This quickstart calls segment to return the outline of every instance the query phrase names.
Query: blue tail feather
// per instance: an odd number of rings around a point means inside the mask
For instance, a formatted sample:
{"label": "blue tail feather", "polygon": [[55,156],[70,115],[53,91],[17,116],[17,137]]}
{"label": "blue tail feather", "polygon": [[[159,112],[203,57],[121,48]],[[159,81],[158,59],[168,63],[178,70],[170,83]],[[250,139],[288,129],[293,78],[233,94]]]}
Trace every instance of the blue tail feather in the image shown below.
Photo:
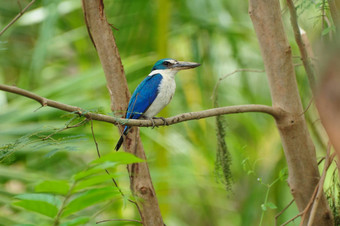
{"label": "blue tail feather", "polygon": [[118,151],[123,143],[124,139],[124,136],[126,136],[128,132],[131,127],[127,126],[124,128],[124,129],[123,133],[120,138],[116,145],[115,150]]}

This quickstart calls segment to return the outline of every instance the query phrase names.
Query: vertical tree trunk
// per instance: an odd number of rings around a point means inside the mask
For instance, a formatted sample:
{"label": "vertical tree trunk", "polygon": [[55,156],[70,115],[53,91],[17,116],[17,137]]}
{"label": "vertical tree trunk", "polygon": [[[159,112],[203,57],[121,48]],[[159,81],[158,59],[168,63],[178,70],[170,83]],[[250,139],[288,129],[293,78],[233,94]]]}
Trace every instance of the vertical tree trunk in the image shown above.
{"label": "vertical tree trunk", "polygon": [[[340,81],[340,45],[336,43],[329,43],[330,46],[327,47],[327,56],[323,55],[322,59],[324,64],[325,64],[321,79],[316,91],[315,100],[316,98],[316,104],[323,125],[333,146],[335,151],[340,159],[340,106],[340,91],[339,87]],[[339,165],[338,167],[339,171],[340,169]],[[330,47],[332,50],[330,51]]]}
{"label": "vertical tree trunk", "polygon": [[[94,44],[103,67],[107,82],[107,86],[110,94],[112,111],[121,112],[126,110],[130,95],[122,64],[111,28],[106,19],[103,2],[102,0],[82,0],[85,20],[90,36]],[[162,226],[164,225],[155,191],[153,187],[147,163],[129,164],[128,169],[130,176],[130,184],[132,192],[136,196],[138,204],[141,207],[140,212],[143,225],[148,226]],[[139,128],[133,128],[125,140],[124,148],[126,152],[129,152],[143,159],[146,159],[142,144],[139,135]]]}
{"label": "vertical tree trunk", "polygon": [[[253,23],[260,46],[269,83],[272,97],[273,107],[280,109],[282,113],[276,120],[277,127],[279,131],[283,145],[284,152],[286,157],[289,173],[288,183],[296,203],[299,211],[303,211],[306,207],[311,198],[320,176],[317,165],[315,149],[309,134],[304,117],[302,105],[298,91],[292,59],[291,49],[286,37],[283,26],[279,1],[265,0],[249,0],[249,13]],[[328,206],[328,203],[323,195],[313,225],[320,226],[333,225],[333,218]],[[304,225],[308,224],[306,219]],[[306,218],[308,220],[309,211]]]}

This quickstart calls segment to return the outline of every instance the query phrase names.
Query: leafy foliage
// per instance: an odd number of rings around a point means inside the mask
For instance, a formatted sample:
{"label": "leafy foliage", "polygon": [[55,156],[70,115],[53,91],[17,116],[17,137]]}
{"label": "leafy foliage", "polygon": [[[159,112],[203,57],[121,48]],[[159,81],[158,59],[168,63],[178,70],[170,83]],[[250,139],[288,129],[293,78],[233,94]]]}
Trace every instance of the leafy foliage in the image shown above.
{"label": "leafy foliage", "polygon": [[334,217],[334,225],[340,225],[340,211],[339,213],[340,205],[340,188],[339,173],[337,170],[337,168],[336,167],[333,171],[333,172],[331,175],[331,182],[327,189],[326,189],[325,193]]}
{"label": "leafy foliage", "polygon": [[13,203],[13,205],[17,206],[22,207],[28,210],[39,213],[52,218],[56,217],[57,213],[58,213],[58,209],[61,205],[60,200],[58,200],[55,196],[46,194],[23,194],[15,197],[15,198],[20,200]]}
{"label": "leafy foliage", "polygon": [[[87,172],[86,176],[82,177],[74,177],[73,181],[57,180],[45,180],[36,185],[35,188],[36,193],[28,193],[15,196],[16,201],[13,202],[13,205],[48,217],[55,222],[66,221],[60,225],[79,225],[88,222],[91,218],[82,214],[82,210],[91,207],[97,206],[104,202],[111,202],[112,198],[117,197],[121,197],[122,194],[112,181],[112,175],[102,174],[104,170],[96,171],[85,169],[77,174]],[[89,169],[99,167],[101,164],[110,163],[112,168],[120,164],[128,164],[142,161],[142,160],[129,153],[114,152],[96,160],[90,164]],[[70,217],[71,215],[77,217]]]}
{"label": "leafy foliage", "polygon": [[[231,190],[232,182],[231,163],[231,155],[229,151],[228,150],[227,145],[225,140],[226,136],[226,128],[225,130],[226,121],[224,120],[224,116],[217,116],[216,119],[216,127],[217,145],[216,158],[215,167],[215,171],[217,179],[221,181],[225,184],[227,192]],[[218,97],[216,93],[216,95],[214,98],[214,107],[218,107],[217,100],[218,102]]]}
{"label": "leafy foliage", "polygon": [[[227,190],[231,190],[232,176],[230,165],[231,165],[231,155],[229,151],[228,150],[227,145],[225,141],[225,137],[226,135],[224,126],[225,124],[225,120],[223,120],[223,116],[217,116],[216,118],[217,148],[216,157],[215,170],[217,173],[217,178],[221,178],[225,179],[222,181],[225,183],[226,187]],[[222,171],[223,175],[223,177],[222,176],[220,172]]]}

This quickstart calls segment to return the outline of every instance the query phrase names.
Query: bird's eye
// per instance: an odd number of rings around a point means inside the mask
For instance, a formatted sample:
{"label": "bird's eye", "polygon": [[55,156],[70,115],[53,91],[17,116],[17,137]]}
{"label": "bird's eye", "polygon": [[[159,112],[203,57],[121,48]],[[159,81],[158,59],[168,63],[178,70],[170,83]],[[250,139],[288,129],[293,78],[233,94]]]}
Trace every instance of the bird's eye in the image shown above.
{"label": "bird's eye", "polygon": [[163,65],[168,66],[172,64],[168,61],[165,61],[164,60]]}

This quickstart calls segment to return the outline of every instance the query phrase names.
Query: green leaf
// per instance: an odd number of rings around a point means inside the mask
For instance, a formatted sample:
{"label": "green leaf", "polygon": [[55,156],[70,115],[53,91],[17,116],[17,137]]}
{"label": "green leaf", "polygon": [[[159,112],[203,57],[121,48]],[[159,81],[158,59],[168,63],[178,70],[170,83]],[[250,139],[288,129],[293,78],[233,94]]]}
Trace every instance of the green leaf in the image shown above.
{"label": "green leaf", "polygon": [[254,174],[254,171],[253,170],[249,170],[248,172],[247,170],[247,175],[249,175]]}
{"label": "green leaf", "polygon": [[77,181],[81,180],[89,176],[96,175],[94,174],[102,173],[104,169],[107,169],[112,168],[118,165],[117,163],[111,162],[105,162],[105,163],[98,165],[95,166],[85,170],[78,173],[73,176],[74,180]]}
{"label": "green leaf", "polygon": [[92,189],[81,194],[70,202],[65,208],[64,213],[63,211],[62,217],[66,217],[73,213],[74,213],[90,206],[98,203],[110,200],[110,199],[119,194],[118,190],[116,188],[109,186],[111,187],[106,187],[102,188]]}
{"label": "green leaf", "polygon": [[88,178],[77,183],[77,184],[73,190],[72,192],[78,191],[82,189],[87,188],[94,185],[100,184],[106,182],[111,182],[112,184],[111,177],[111,176],[110,176],[106,174],[102,175],[96,175],[92,177]]}
{"label": "green leaf", "polygon": [[61,203],[60,200],[55,197],[51,195],[43,194],[24,194],[14,197],[20,200],[13,203],[13,205],[18,206],[19,206],[28,210],[31,211],[53,218],[57,215],[58,211],[58,207],[59,207]]}
{"label": "green leaf", "polygon": [[280,180],[283,181],[287,180],[288,178],[288,170],[289,169],[285,168],[281,170],[280,169],[279,176]]}
{"label": "green leaf", "polygon": [[65,222],[59,225],[62,226],[72,226],[83,225],[89,222],[91,218],[89,217],[80,217],[76,218],[70,221]]}
{"label": "green leaf", "polygon": [[133,163],[142,162],[145,160],[139,158],[132,154],[124,152],[112,152],[98,159],[91,162],[91,164],[98,164],[108,162],[114,162],[118,164],[129,164]]}
{"label": "green leaf", "polygon": [[38,192],[54,193],[59,194],[66,195],[68,192],[70,188],[68,181],[62,180],[51,180],[49,181],[44,181],[39,184],[35,187],[35,191]]}
{"label": "green leaf", "polygon": [[33,193],[35,194],[29,193],[25,193],[27,194],[21,194],[14,197],[14,198],[22,200],[27,200],[42,201],[46,202],[57,207],[57,208],[61,205],[61,201],[56,196],[48,194],[39,194]]}
{"label": "green leaf", "polygon": [[13,205],[21,207],[27,209],[27,210],[42,214],[51,218],[53,218],[57,215],[58,211],[58,209],[54,206],[48,203],[43,201],[27,200],[21,200],[13,203]]}
{"label": "green leaf", "polygon": [[74,175],[73,177],[75,181],[77,181],[81,180],[86,177],[96,174],[100,172],[103,172],[103,169],[95,167],[88,169],[80,172]]}
{"label": "green leaf", "polygon": [[99,164],[80,172],[74,175],[74,180],[77,181],[84,179],[86,177],[103,172],[103,169],[107,169],[112,168],[120,164],[129,164],[137,162],[140,162],[145,161],[129,153],[121,152],[113,152],[115,153],[111,153],[91,162],[91,164]]}
{"label": "green leaf", "polygon": [[266,203],[266,206],[271,209],[277,209],[277,207],[274,203],[270,202]]}
{"label": "green leaf", "polygon": [[[31,224],[15,224],[15,226],[35,226],[37,225]],[[2,226],[2,225],[1,224],[1,226]]]}
{"label": "green leaf", "polygon": [[267,209],[276,209],[277,207],[274,203],[270,202],[268,202],[266,203],[261,205],[261,207],[263,211],[267,211]]}
{"label": "green leaf", "polygon": [[322,31],[322,35],[324,35],[328,34],[331,30],[335,31],[334,27],[332,26],[326,28]]}

